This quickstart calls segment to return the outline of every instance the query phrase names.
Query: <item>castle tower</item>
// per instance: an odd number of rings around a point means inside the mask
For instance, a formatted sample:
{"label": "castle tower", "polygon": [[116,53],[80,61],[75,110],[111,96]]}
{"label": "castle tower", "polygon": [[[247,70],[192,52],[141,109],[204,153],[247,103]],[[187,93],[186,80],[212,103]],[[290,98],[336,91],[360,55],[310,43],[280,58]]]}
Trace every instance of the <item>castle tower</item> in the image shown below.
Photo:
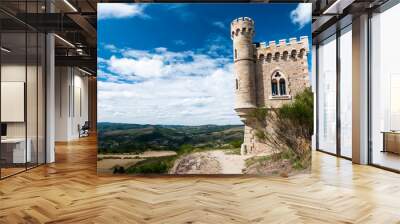
{"label": "castle tower", "polygon": [[256,107],[255,88],[255,54],[252,39],[254,35],[254,21],[247,17],[241,17],[232,21],[231,26],[231,37],[233,41],[233,48],[235,79],[235,110],[243,121],[245,122],[247,114]]}
{"label": "castle tower", "polygon": [[308,37],[300,37],[300,41],[296,38],[282,39],[277,43],[275,41],[263,42],[256,44],[252,42],[254,34],[254,21],[247,17],[242,17],[232,21],[231,26],[231,37],[233,41],[233,53],[235,84],[235,110],[241,120],[244,124],[244,136],[243,143],[241,147],[241,154],[248,154],[271,153],[274,147],[263,139],[259,133],[264,132],[269,134],[273,134],[274,121],[270,119],[268,123],[259,121],[256,115],[257,108],[279,108],[295,99],[295,96],[309,86],[307,55],[309,51],[308,41]]}

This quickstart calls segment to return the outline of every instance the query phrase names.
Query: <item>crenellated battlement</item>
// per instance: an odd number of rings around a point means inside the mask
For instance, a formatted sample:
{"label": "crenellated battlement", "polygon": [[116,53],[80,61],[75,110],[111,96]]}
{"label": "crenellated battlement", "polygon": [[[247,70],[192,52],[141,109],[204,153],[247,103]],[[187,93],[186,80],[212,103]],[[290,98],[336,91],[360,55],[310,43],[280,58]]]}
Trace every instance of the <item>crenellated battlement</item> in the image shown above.
{"label": "crenellated battlement", "polygon": [[235,19],[231,22],[231,26],[232,26],[237,23],[246,22],[248,22],[252,24],[253,26],[254,24],[254,22],[251,18],[247,17],[240,17],[236,19]]}
{"label": "crenellated battlement", "polygon": [[250,37],[252,37],[254,34],[254,22],[251,18],[247,17],[241,17],[236,19],[231,22],[231,37],[232,39],[237,36],[240,35],[244,35]]}
{"label": "crenellated battlement", "polygon": [[295,37],[294,37],[287,39],[280,39],[278,42],[274,40],[268,42],[268,44],[265,42],[261,42],[257,48],[258,49],[266,48],[279,47],[289,47],[300,46],[302,45],[306,47],[307,45],[308,47],[308,37],[306,36],[302,36],[298,39]]}
{"label": "crenellated battlement", "polygon": [[292,58],[305,56],[309,51],[309,45],[307,36],[302,36],[298,39],[294,37],[287,39],[280,39],[278,42],[274,40],[268,42],[268,44],[265,42],[261,42],[259,45],[253,44],[253,46],[257,54],[256,54],[258,58],[264,58],[268,59],[280,57],[285,58],[291,56]]}

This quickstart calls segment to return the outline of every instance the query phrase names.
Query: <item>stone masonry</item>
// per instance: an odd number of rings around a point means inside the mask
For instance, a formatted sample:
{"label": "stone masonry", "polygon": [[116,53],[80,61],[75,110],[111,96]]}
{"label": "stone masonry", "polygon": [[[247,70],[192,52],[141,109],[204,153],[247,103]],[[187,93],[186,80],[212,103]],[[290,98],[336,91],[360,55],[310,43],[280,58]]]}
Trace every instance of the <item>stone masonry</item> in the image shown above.
{"label": "stone masonry", "polygon": [[[278,108],[282,105],[292,101],[296,95],[310,85],[307,58],[309,51],[308,36],[303,36],[298,40],[297,38],[283,39],[277,43],[274,41],[257,43],[253,43],[253,38],[255,30],[255,25],[253,19],[246,17],[242,17],[232,21],[231,26],[231,37],[233,41],[233,50],[235,78],[235,110],[245,126],[244,135],[244,141],[241,148],[242,154],[256,154],[270,151],[267,145],[258,141],[255,135],[255,122],[249,115],[257,108]],[[269,127],[265,127],[267,131]]]}

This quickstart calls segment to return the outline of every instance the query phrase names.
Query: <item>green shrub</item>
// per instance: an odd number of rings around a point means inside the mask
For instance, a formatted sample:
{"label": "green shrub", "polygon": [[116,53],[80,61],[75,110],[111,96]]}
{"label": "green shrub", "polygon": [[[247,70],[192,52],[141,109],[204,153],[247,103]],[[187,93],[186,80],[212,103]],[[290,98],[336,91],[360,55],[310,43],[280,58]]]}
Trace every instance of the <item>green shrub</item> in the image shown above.
{"label": "green shrub", "polygon": [[122,166],[117,166],[119,165],[113,167],[113,173],[116,174],[121,174],[125,173],[125,168]]}
{"label": "green shrub", "polygon": [[148,174],[152,173],[157,174],[167,173],[172,166],[177,157],[175,156],[170,156],[172,157],[167,157],[149,158],[145,160],[139,162],[132,166],[130,166],[127,170],[126,168],[126,173],[131,174]]}
{"label": "green shrub", "polygon": [[243,140],[236,140],[232,141],[229,143],[232,147],[236,148],[240,148],[243,142]]}
{"label": "green shrub", "polygon": [[[257,120],[259,128],[256,131],[256,137],[261,141],[271,146],[276,151],[274,158],[289,160],[295,169],[304,169],[310,166],[311,162],[311,139],[313,132],[313,94],[310,88],[307,88],[296,96],[292,102],[284,105],[280,108],[276,109],[272,108],[267,110],[264,108],[258,109],[252,114]],[[267,132],[264,124],[270,125],[269,131]]]}
{"label": "green shrub", "polygon": [[250,112],[249,116],[256,119],[259,123],[265,123],[266,119],[267,115],[268,117],[269,110],[267,108],[261,107],[263,108],[257,108]]}
{"label": "green shrub", "polygon": [[160,162],[147,163],[139,166],[135,166],[128,168],[128,173],[138,173],[142,174],[155,173],[165,173],[168,171],[167,167],[168,167],[165,162],[159,161]]}
{"label": "green shrub", "polygon": [[313,92],[308,88],[302,92],[297,95],[292,103],[286,104],[281,107],[278,111],[278,115],[281,120],[285,120],[294,126],[298,126],[302,129],[301,136],[307,138],[307,137],[311,138],[313,131]]}
{"label": "green shrub", "polygon": [[188,144],[184,144],[182,145],[181,145],[177,152],[178,155],[181,155],[189,153],[192,151],[193,151],[194,147],[192,145]]}

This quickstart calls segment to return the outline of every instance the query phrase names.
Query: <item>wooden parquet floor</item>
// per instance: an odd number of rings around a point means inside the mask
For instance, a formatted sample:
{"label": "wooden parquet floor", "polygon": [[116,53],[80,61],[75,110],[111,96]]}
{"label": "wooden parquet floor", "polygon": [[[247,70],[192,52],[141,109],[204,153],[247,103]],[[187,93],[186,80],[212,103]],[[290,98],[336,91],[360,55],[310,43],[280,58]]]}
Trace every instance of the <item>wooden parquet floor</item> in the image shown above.
{"label": "wooden parquet floor", "polygon": [[366,223],[376,224],[400,223],[400,175],[368,166],[351,165],[351,162],[318,152],[313,153],[313,166],[311,174],[304,174],[288,178],[278,177],[130,177],[123,176],[101,177],[96,175],[96,139],[92,137],[80,141],[57,145],[56,163],[40,167],[7,179],[0,181],[0,223],[159,223],[210,223],[214,224],[237,223]]}

